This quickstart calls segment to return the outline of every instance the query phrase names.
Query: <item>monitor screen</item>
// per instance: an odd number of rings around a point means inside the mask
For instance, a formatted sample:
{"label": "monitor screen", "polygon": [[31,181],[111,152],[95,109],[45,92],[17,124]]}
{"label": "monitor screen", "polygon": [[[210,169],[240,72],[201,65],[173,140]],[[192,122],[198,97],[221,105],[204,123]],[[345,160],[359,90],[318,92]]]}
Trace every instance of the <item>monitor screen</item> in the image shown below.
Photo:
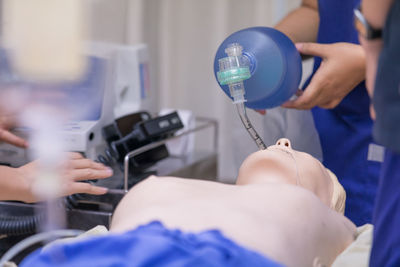
{"label": "monitor screen", "polygon": [[21,77],[13,70],[11,58],[8,51],[0,48],[0,106],[12,105],[9,95],[21,94],[24,103],[23,108],[38,104],[53,105],[69,113],[68,119],[76,121],[89,120],[97,120],[101,117],[104,94],[106,83],[106,63],[104,59],[91,56],[87,56],[87,68],[85,72],[79,80],[69,81],[63,81],[52,83],[37,82],[25,79]]}

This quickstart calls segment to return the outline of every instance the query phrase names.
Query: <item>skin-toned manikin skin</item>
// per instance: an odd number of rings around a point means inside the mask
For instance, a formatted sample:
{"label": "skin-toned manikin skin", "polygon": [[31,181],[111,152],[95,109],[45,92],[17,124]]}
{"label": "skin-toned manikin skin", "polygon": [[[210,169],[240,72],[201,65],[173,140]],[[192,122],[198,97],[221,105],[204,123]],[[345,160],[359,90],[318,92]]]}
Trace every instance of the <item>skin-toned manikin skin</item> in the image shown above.
{"label": "skin-toned manikin skin", "polygon": [[236,184],[261,184],[278,182],[279,183],[285,182],[286,183],[303,187],[315,193],[323,203],[330,207],[333,188],[332,182],[326,169],[320,162],[310,155],[306,153],[298,151],[292,149],[290,141],[284,138],[277,141],[276,145],[268,147],[268,149],[255,152],[246,159],[241,166]]}
{"label": "skin-toned manikin skin", "polygon": [[326,171],[318,161],[309,155],[292,149],[288,139],[280,139],[277,144],[265,150],[254,153],[245,160],[240,169],[236,185],[230,185],[214,182],[168,177],[151,177],[134,187],[123,199],[115,211],[110,231],[119,232],[130,230],[154,220],[159,220],[168,228],[194,232],[214,229],[218,229],[226,236],[239,244],[262,254],[287,266],[329,266],[340,252],[344,250],[354,239],[356,228],[352,222],[329,207],[332,193],[332,183]]}

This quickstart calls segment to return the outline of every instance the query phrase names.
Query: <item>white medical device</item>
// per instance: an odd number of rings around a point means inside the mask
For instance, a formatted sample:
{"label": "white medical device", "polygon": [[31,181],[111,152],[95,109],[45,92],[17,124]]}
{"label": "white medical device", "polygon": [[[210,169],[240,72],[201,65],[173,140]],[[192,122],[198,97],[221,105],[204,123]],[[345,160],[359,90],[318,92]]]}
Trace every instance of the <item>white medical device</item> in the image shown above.
{"label": "white medical device", "polygon": [[[93,59],[105,66],[104,70],[104,74],[99,77],[101,81],[93,96],[93,100],[98,102],[96,107],[80,119],[67,123],[61,133],[66,143],[67,150],[84,153],[89,158],[94,159],[105,150],[106,144],[102,137],[102,128],[106,125],[123,116],[140,111],[147,111],[154,114],[158,111],[157,102],[157,95],[153,88],[149,68],[149,54],[147,46],[143,44],[132,46],[104,43],[91,43],[87,45],[86,54]],[[5,164],[16,167],[27,163],[29,160],[27,151],[1,142],[0,147],[0,164]],[[14,130],[16,134],[26,138],[29,136],[29,130],[22,128]]]}

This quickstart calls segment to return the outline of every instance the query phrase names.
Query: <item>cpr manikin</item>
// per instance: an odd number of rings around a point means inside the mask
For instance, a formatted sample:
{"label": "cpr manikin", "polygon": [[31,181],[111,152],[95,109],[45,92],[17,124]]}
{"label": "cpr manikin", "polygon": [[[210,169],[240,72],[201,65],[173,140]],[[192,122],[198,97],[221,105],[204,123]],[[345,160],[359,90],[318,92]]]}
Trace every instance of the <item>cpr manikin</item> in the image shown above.
{"label": "cpr manikin", "polygon": [[165,226],[172,229],[177,228],[183,231],[195,232],[213,229],[218,229],[227,237],[240,244],[287,266],[330,266],[338,254],[346,248],[354,239],[356,228],[354,224],[342,215],[344,208],[344,192],[333,175],[323,167],[321,163],[309,155],[292,149],[289,139],[280,139],[275,145],[251,155],[245,160],[240,169],[236,185],[230,185],[206,181],[192,180],[169,177],[151,177],[133,188],[120,203],[113,218],[111,231],[118,232],[126,231],[155,220],[161,221]]}

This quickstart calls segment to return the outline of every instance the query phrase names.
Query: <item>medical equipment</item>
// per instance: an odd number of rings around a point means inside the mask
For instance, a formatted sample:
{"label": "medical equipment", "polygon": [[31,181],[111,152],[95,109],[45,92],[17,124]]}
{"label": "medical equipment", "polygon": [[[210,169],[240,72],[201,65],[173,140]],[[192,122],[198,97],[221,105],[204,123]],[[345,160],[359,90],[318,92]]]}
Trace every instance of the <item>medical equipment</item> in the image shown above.
{"label": "medical equipment", "polygon": [[[127,46],[104,43],[92,43],[87,45],[86,55],[88,55],[92,72],[88,79],[79,86],[85,86],[89,84],[96,89],[85,95],[77,88],[68,89],[79,97],[91,102],[92,104],[89,110],[82,115],[75,116],[75,119],[64,124],[59,134],[64,139],[66,151],[73,151],[82,153],[90,159],[97,159],[98,155],[103,153],[107,146],[102,136],[102,128],[110,124],[115,120],[126,115],[145,110],[154,115],[158,110],[156,94],[151,87],[152,82],[149,71],[149,59],[148,50],[146,45]],[[4,165],[17,167],[29,162],[28,151],[2,142],[0,146],[0,162]],[[26,128],[17,128],[14,133],[26,138],[30,135],[31,130]]]}
{"label": "medical equipment", "polygon": [[99,90],[100,100],[97,100],[98,95],[92,96],[98,103],[97,109],[95,109],[85,118],[79,118],[66,126],[62,134],[68,143],[66,148],[70,151],[82,152],[88,158],[95,159],[102,153],[106,147],[105,141],[102,137],[102,130],[106,125],[111,124],[114,120],[133,113],[145,110],[153,114],[158,111],[157,104],[157,93],[153,91],[149,67],[149,55],[147,46],[143,44],[134,46],[128,46],[105,43],[88,43],[87,54],[96,58],[100,58],[106,62],[106,74],[102,77],[97,77],[101,80],[104,79],[101,90]]}
{"label": "medical equipment", "polygon": [[228,85],[231,97],[233,97],[233,102],[236,106],[238,113],[243,124],[245,128],[256,143],[259,149],[262,150],[266,149],[266,146],[252,125],[247,115],[245,105],[244,107],[245,97],[245,90],[243,82],[251,77],[249,66],[249,62],[247,58],[242,55],[242,47],[237,43],[233,43],[228,46],[225,51],[228,56],[219,60],[219,70],[220,70],[217,74],[218,80],[221,85]]}
{"label": "medical equipment", "polygon": [[[107,179],[95,181],[96,185],[109,188],[107,194],[101,196],[82,194],[76,194],[62,199],[65,205],[67,228],[87,230],[97,225],[109,226],[114,209],[124,195],[126,190],[152,174],[193,178],[215,179],[217,170],[216,138],[218,129],[216,121],[204,118],[195,118],[196,124],[178,135],[179,137],[209,129],[215,129],[211,144],[213,152],[207,147],[203,150],[192,151],[182,157],[170,156],[165,145],[168,140],[178,140],[174,132],[182,128],[182,122],[177,114],[171,111],[161,116],[154,116],[158,113],[156,88],[151,87],[148,51],[146,45],[128,46],[100,43],[88,44],[86,54],[89,58],[89,63],[93,66],[91,76],[97,89],[93,94],[83,97],[89,97],[94,104],[88,112],[65,124],[60,134],[67,142],[66,150],[81,152],[89,158],[99,161],[113,168],[114,175]],[[9,233],[10,237],[0,240],[0,254],[8,249],[23,237],[30,236],[43,221],[43,215],[33,213],[36,207],[42,208],[41,204],[31,204],[2,201],[0,205],[1,222],[0,233]],[[17,167],[28,162],[28,151],[0,143],[0,162],[5,165]],[[124,181],[125,152],[134,152],[129,159],[129,171]],[[26,137],[30,135],[30,129],[20,127],[16,133]]]}
{"label": "medical equipment", "polygon": [[214,71],[216,78],[222,89],[233,101],[237,108],[239,115],[244,126],[252,138],[260,149],[265,149],[266,146],[253,127],[246,113],[246,107],[260,110],[275,107],[280,105],[294,95],[298,88],[301,79],[302,71],[301,58],[296,48],[289,38],[275,29],[263,27],[255,27],[242,30],[234,33],[224,40],[218,49],[214,62]]}
{"label": "medical equipment", "polygon": [[[109,146],[107,153],[110,160],[115,160],[123,170],[123,160],[126,154],[141,147],[167,138],[174,135],[175,132],[183,128],[183,124],[176,111],[166,115],[157,117],[152,119],[150,114],[146,112],[141,112],[125,116],[115,121],[114,123],[103,128],[103,136]],[[131,160],[132,168],[137,173],[138,171],[142,171],[150,167],[155,163],[165,158],[169,155],[166,145],[161,145],[139,155]],[[102,156],[99,161],[107,165],[110,165],[107,160],[105,162]]]}
{"label": "medical equipment", "polygon": [[[62,95],[62,107],[76,107],[79,112],[71,112],[73,121],[66,122],[54,136],[46,133],[50,122],[47,118],[46,124],[35,116],[30,118],[29,125],[34,125],[40,129],[39,141],[34,143],[40,143],[44,147],[48,147],[46,151],[51,150],[53,154],[47,156],[47,162],[51,162],[50,167],[54,169],[57,165],[51,158],[58,158],[59,152],[53,155],[56,147],[61,151],[71,151],[83,153],[86,157],[96,160],[106,151],[107,144],[102,135],[102,129],[108,124],[112,123],[116,118],[145,109],[154,114],[157,109],[150,87],[150,78],[148,70],[148,51],[146,45],[139,45],[134,47],[95,43],[97,44],[88,44],[86,53],[89,67],[85,77],[79,81],[63,83],[52,88],[48,92]],[[13,86],[28,87],[41,92],[50,85],[33,82],[15,74],[9,64],[9,50],[1,50],[1,81],[3,87]],[[2,233],[22,234],[32,232],[38,224],[38,220],[43,222],[44,217],[30,214],[17,220],[7,220],[11,217],[4,215],[2,218],[4,223],[0,225]],[[0,144],[0,162],[4,165],[18,167],[30,161],[30,151],[6,144]],[[34,131],[28,128],[19,128],[16,133],[21,135],[28,139]],[[58,145],[64,143],[63,149],[59,149]],[[49,137],[56,137],[51,144]],[[42,184],[38,190],[42,189],[46,186]],[[80,109],[77,105],[85,106]],[[49,185],[54,180],[50,179]],[[49,97],[47,101],[54,99]],[[58,99],[54,97],[56,104]],[[48,189],[44,191],[56,191]],[[44,100],[42,106],[46,105]],[[54,120],[51,126],[55,125]],[[50,175],[40,175],[45,177]]]}

